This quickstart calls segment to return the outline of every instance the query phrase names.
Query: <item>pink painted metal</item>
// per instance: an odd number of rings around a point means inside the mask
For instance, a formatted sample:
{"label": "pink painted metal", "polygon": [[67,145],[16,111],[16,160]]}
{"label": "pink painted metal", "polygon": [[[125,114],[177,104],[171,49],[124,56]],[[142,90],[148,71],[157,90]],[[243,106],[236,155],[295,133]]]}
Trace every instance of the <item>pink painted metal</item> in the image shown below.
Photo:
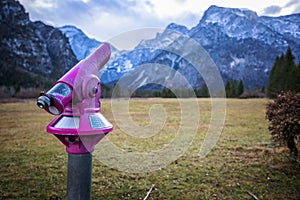
{"label": "pink painted metal", "polygon": [[[48,95],[51,100],[51,105],[54,106],[58,110],[59,114],[47,127],[47,132],[53,134],[66,146],[66,150],[68,153],[77,154],[88,153],[93,151],[97,143],[108,133],[113,130],[113,126],[100,112],[100,102],[101,90],[100,81],[98,75],[99,70],[103,67],[110,57],[110,46],[105,43],[99,47],[87,58],[81,61],[56,82],[54,87],[58,85],[62,85],[63,90],[58,90],[58,92],[51,92],[52,89],[44,95]],[[63,91],[67,95],[61,95],[59,91]],[[53,114],[46,106],[45,110]],[[71,90],[69,95],[68,88]]]}

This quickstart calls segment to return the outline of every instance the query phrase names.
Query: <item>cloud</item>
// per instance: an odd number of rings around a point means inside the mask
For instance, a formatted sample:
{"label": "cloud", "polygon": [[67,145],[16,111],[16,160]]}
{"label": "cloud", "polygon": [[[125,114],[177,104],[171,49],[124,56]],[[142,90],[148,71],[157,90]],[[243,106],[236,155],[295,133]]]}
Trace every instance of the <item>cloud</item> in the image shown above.
{"label": "cloud", "polygon": [[294,13],[300,13],[300,5],[299,5],[294,9]]}
{"label": "cloud", "polygon": [[275,15],[280,13],[282,9],[281,7],[274,5],[264,8],[263,13],[263,15]]}
{"label": "cloud", "polygon": [[298,0],[290,0],[285,6],[285,8],[291,8],[292,6],[293,10],[293,13],[300,13],[300,1]]}
{"label": "cloud", "polygon": [[[190,28],[196,25],[200,19],[204,11],[212,4],[214,4],[225,7],[247,7],[253,10],[263,10],[263,14],[268,15],[272,15],[286,13],[290,14],[293,9],[300,11],[300,5],[297,0],[268,0],[269,4],[264,1],[260,4],[254,3],[251,1],[230,0],[226,1],[222,0],[204,0],[202,1],[192,0],[118,0],[32,0],[19,0],[29,14],[32,21],[39,20],[56,27],[67,25],[74,25],[84,31],[89,37],[93,37],[101,41],[106,40],[123,32],[130,31],[141,28],[164,28],[171,22],[187,26]],[[279,5],[284,4],[280,7],[271,4]],[[286,5],[290,8],[285,8]],[[286,10],[288,12],[282,12]]]}
{"label": "cloud", "polygon": [[[120,1],[116,0],[100,0],[102,1],[96,0],[91,0],[86,4],[92,9],[98,9],[103,12],[111,12],[115,14],[123,14],[127,12],[137,5],[137,2],[129,0],[124,0]],[[74,1],[70,0],[68,0],[72,2]]]}
{"label": "cloud", "polygon": [[296,5],[294,4],[298,5],[297,4],[299,5],[300,4],[299,0],[291,0],[284,6],[286,7],[290,7]]}
{"label": "cloud", "polygon": [[26,10],[30,12],[30,19],[31,17],[33,21],[38,19],[50,24],[56,26],[60,24],[69,23],[76,21],[80,21],[81,19],[85,18],[90,15],[89,8],[87,4],[82,1],[77,1],[79,0],[74,1],[66,0],[62,1],[56,0],[22,0],[21,3],[25,6]]}
{"label": "cloud", "polygon": [[[46,23],[57,27],[65,25],[74,25],[82,29],[91,37],[95,37],[100,40],[116,34],[117,32],[131,30],[140,26],[146,26],[150,24],[155,24],[157,21],[155,17],[151,17],[146,13],[151,13],[151,5],[148,1],[116,0],[62,0],[19,0],[25,7],[26,11],[30,13],[30,18],[33,20],[41,20]],[[144,9],[148,7],[148,11]]]}

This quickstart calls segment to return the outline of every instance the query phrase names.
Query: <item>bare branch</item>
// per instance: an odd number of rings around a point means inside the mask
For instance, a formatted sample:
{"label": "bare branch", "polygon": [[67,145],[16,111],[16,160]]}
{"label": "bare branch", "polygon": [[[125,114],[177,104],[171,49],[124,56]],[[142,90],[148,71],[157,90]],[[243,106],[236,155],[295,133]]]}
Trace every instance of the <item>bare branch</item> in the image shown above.
{"label": "bare branch", "polygon": [[249,191],[246,192],[255,200],[259,200],[259,198],[255,195]]}
{"label": "bare branch", "polygon": [[151,187],[147,193],[147,194],[143,200],[147,200],[155,186],[153,183]]}

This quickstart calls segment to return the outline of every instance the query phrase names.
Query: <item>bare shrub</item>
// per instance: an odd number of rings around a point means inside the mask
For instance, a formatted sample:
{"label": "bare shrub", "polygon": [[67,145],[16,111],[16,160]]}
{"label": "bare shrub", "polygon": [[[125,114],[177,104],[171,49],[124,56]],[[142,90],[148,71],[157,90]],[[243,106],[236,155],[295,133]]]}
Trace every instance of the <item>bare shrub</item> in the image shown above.
{"label": "bare shrub", "polygon": [[296,143],[300,138],[300,93],[295,94],[291,92],[285,92],[287,93],[282,93],[278,95],[276,99],[272,102],[268,103],[266,109],[266,117],[270,122],[269,126],[269,130],[272,136],[272,140],[277,144],[286,144],[290,151],[290,156],[291,160],[296,161],[298,155],[298,151]]}

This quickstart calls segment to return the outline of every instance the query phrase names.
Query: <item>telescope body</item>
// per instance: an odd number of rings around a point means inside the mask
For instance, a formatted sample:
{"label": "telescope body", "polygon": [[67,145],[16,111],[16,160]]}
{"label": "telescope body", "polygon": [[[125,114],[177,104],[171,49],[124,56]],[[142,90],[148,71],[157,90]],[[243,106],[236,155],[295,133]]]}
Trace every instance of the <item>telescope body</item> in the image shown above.
{"label": "telescope body", "polygon": [[77,64],[58,80],[56,81],[54,86],[46,93],[42,92],[37,101],[37,105],[41,108],[54,115],[58,115],[47,127],[47,132],[55,135],[66,147],[66,152],[73,154],[78,154],[89,153],[93,151],[97,143],[108,133],[113,130],[113,126],[101,113],[100,106],[101,86],[99,76],[98,78],[99,70],[108,62],[111,53],[109,44],[103,43],[89,56]]}

